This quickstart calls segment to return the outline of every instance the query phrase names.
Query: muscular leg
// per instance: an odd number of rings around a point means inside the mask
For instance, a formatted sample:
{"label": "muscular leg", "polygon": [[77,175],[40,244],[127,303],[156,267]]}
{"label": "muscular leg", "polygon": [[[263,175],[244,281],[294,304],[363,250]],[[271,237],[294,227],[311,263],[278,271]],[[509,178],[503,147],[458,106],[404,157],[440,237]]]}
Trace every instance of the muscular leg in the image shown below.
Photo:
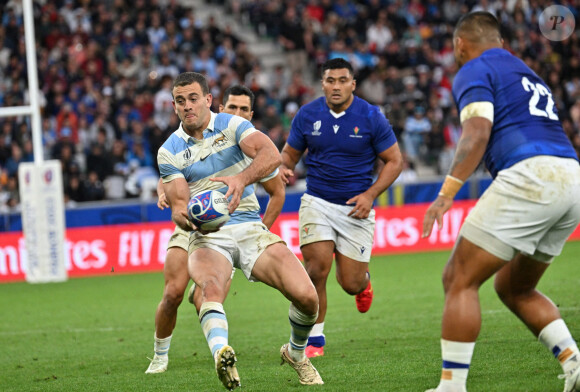
{"label": "muscular leg", "polygon": [[[202,303],[202,291],[197,284],[194,288],[193,299],[193,303],[196,309],[197,314],[199,315],[200,310]],[[231,285],[232,279],[229,279],[226,285],[225,291],[228,293]]]}
{"label": "muscular leg", "polygon": [[190,256],[188,265],[189,275],[196,283],[196,290],[200,288],[201,294],[200,303],[208,302],[214,302],[223,303],[227,294],[232,269],[231,263],[220,253],[214,250],[207,248],[202,248],[194,251]]}
{"label": "muscular leg", "polygon": [[368,269],[369,263],[356,261],[337,252],[336,255],[336,275],[338,283],[340,284],[344,291],[351,295],[357,294],[363,291],[367,286],[369,282],[368,274],[366,273]]}
{"label": "muscular leg", "polygon": [[184,249],[177,247],[173,247],[168,250],[164,267],[164,272],[165,284],[163,297],[157,308],[155,319],[156,331],[156,337],[162,339],[171,335],[175,327],[177,318],[177,310],[182,301],[189,279],[187,268],[188,253]]}
{"label": "muscular leg", "polygon": [[442,338],[448,340],[456,342],[475,342],[481,328],[481,315],[478,291],[480,286],[507,262],[482,249],[464,238],[460,238],[443,272],[443,283],[445,295],[445,301],[442,324]]}
{"label": "muscular leg", "polygon": [[154,348],[155,354],[146,372],[148,374],[161,373],[167,370],[168,363],[168,353],[170,346],[172,333],[175,327],[177,318],[177,310],[182,301],[186,287],[189,281],[189,276],[187,270],[187,264],[188,252],[179,247],[172,247],[168,249],[165,261],[164,270],[165,283],[163,297],[157,308],[155,319],[155,331]]}
{"label": "muscular leg", "polygon": [[541,262],[519,253],[511,262],[503,267],[497,274],[495,278],[494,285],[496,291],[503,302],[515,315],[519,317],[530,330],[537,337],[543,328],[553,321],[561,318],[559,310],[552,301],[536,289],[537,284],[550,264]]}
{"label": "muscular leg", "polygon": [[323,384],[322,379],[305,354],[305,350],[311,330],[317,318],[319,303],[315,288],[301,263],[287,247],[281,243],[276,243],[269,246],[258,258],[252,271],[253,276],[264,283],[278,289],[291,303],[289,311],[289,318],[291,329],[290,342],[282,346],[280,352],[283,363],[288,363],[297,373],[301,384],[308,385]]}
{"label": "muscular leg", "polygon": [[443,313],[441,337],[442,367],[441,379],[438,388],[429,391],[444,392],[466,392],[465,387],[475,343],[481,329],[481,315],[478,290],[481,285],[498,270],[503,267],[506,262],[477,246],[464,238],[460,237],[443,272],[443,283],[445,295],[445,301]]}
{"label": "muscular leg", "polygon": [[327,307],[327,299],[326,288],[327,278],[331,269],[332,265],[334,249],[334,242],[330,241],[321,241],[302,246],[301,249],[304,259],[304,266],[316,290],[318,296],[319,304],[318,317],[315,323],[323,323],[325,318]]}
{"label": "muscular leg", "polygon": [[269,246],[260,256],[257,260],[252,271],[252,275],[262,282],[277,289],[301,311],[306,314],[313,315],[317,313],[319,307],[319,303],[316,291],[304,268],[296,257],[286,246],[281,243],[276,243]]}
{"label": "muscular leg", "polygon": [[240,385],[240,379],[235,364],[237,360],[233,348],[228,344],[229,332],[227,318],[222,304],[226,296],[232,270],[232,266],[225,256],[215,250],[207,248],[196,249],[190,256],[188,266],[190,276],[196,283],[196,287],[201,293],[201,305],[198,312],[201,326],[216,366],[216,371],[219,379],[228,390],[232,390]]}

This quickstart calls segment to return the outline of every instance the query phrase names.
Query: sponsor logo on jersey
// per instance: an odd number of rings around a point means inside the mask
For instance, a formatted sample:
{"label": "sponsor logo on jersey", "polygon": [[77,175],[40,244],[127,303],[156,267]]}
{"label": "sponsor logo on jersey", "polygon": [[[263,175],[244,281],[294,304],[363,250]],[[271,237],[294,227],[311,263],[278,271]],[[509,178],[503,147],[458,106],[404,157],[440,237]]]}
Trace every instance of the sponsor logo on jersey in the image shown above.
{"label": "sponsor logo on jersey", "polygon": [[333,128],[335,135],[338,131],[340,126],[335,124],[334,126],[333,124]]}
{"label": "sponsor logo on jersey", "polygon": [[314,123],[313,124],[313,129],[312,135],[317,136],[321,135],[321,132],[319,131],[321,127],[321,121],[319,120]]}
{"label": "sponsor logo on jersey", "polygon": [[366,247],[362,246],[360,248],[361,255],[364,254],[364,253],[366,249]]}
{"label": "sponsor logo on jersey", "polygon": [[358,134],[360,130],[360,128],[359,127],[355,127],[353,130],[354,134],[348,135],[352,138],[362,138],[362,135],[358,135]]}
{"label": "sponsor logo on jersey", "polygon": [[218,148],[222,147],[226,144],[227,140],[226,136],[222,133],[220,134],[222,135],[214,139],[214,141],[212,145],[212,147]]}

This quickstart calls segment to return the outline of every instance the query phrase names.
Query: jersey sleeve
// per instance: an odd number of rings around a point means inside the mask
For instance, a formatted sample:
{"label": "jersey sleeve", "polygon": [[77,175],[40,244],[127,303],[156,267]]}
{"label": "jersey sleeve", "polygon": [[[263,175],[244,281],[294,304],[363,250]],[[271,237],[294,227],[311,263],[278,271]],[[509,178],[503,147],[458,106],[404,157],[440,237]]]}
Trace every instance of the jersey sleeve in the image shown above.
{"label": "jersey sleeve", "polygon": [[492,83],[492,76],[489,70],[482,61],[472,60],[476,63],[465,65],[460,69],[455,78],[453,85],[453,95],[458,108],[459,114],[467,106],[473,103],[489,102],[494,105],[494,97]]}
{"label": "jersey sleeve", "polygon": [[370,120],[375,124],[375,130],[373,144],[376,153],[379,154],[394,145],[397,141],[392,127],[387,119],[381,111],[377,107]]}
{"label": "jersey sleeve", "polygon": [[169,152],[166,148],[162,146],[158,151],[158,165],[161,177],[163,182],[166,183],[171,181],[176,178],[185,178],[182,172],[178,169],[176,160],[174,155]]}
{"label": "jersey sleeve", "polygon": [[291,123],[291,127],[287,141],[288,145],[298,151],[303,151],[307,149],[306,142],[304,137],[304,133],[302,116],[302,110],[299,110]]}
{"label": "jersey sleeve", "polygon": [[230,128],[235,129],[236,140],[238,144],[245,138],[251,134],[258,131],[251,122],[237,116],[232,116],[232,118],[230,121]]}

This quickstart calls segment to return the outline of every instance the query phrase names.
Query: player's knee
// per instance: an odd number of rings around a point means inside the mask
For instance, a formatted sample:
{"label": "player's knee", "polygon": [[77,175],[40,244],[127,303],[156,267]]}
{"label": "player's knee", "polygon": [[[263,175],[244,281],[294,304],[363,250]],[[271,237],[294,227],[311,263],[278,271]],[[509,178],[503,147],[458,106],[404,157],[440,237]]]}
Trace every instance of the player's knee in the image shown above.
{"label": "player's knee", "polygon": [[184,295],[185,288],[182,289],[174,285],[167,285],[164,292],[163,301],[166,305],[170,307],[177,308],[181,303],[183,299]]}
{"label": "player's knee", "polygon": [[300,299],[300,308],[304,313],[309,315],[313,315],[318,313],[319,305],[319,300],[316,292],[313,288],[303,293]]}
{"label": "player's knee", "polygon": [[330,272],[330,266],[326,266],[321,263],[310,262],[306,264],[306,270],[310,278],[314,282],[325,281]]}
{"label": "player's knee", "polygon": [[502,302],[508,306],[513,303],[517,300],[518,295],[512,287],[501,279],[494,279],[494,288],[498,296]]}
{"label": "player's knee", "polygon": [[368,283],[366,279],[366,274],[360,277],[348,276],[347,277],[341,276],[337,276],[337,279],[344,291],[350,295],[354,295],[358,294],[363,291],[367,287]]}

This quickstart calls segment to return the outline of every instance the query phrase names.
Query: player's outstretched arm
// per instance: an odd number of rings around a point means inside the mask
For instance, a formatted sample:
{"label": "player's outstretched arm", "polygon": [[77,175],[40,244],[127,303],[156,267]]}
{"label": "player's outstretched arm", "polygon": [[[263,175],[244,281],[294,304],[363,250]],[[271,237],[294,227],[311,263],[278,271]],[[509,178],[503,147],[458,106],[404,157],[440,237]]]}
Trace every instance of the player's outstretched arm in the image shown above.
{"label": "player's outstretched arm", "polygon": [[273,178],[267,181],[261,183],[261,184],[269,195],[269,201],[266,208],[263,219],[262,219],[267,228],[270,229],[276,219],[279,215],[283,207],[285,200],[285,186],[280,173]]}
{"label": "player's outstretched arm", "polygon": [[429,207],[424,215],[422,238],[430,236],[435,221],[437,221],[439,229],[441,227],[443,215],[450,209],[453,203],[453,199],[463,184],[475,170],[483,157],[491,134],[492,122],[486,118],[480,117],[473,117],[466,120],[462,123],[462,134],[458,142],[457,149],[451,167],[439,194],[435,201]]}
{"label": "player's outstretched arm", "polygon": [[359,219],[364,219],[368,218],[373,205],[374,200],[392,184],[401,173],[403,165],[403,159],[397,142],[387,149],[381,152],[378,156],[385,164],[379,173],[377,180],[371,186],[368,190],[348,200],[346,204],[354,204],[353,208],[348,215]]}

